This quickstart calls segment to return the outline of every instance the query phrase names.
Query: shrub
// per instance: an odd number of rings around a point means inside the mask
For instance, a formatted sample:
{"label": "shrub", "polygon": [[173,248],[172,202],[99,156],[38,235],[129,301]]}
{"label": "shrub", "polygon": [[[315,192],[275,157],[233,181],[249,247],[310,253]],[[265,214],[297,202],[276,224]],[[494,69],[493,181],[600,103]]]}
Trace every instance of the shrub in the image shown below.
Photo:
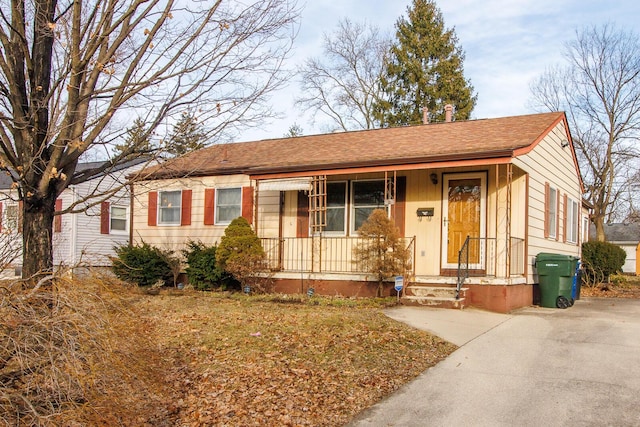
{"label": "shrub", "polygon": [[618,246],[608,242],[594,241],[589,241],[582,244],[582,258],[586,276],[585,279],[588,283],[596,284],[602,282],[608,282],[610,275],[620,272],[626,260],[626,252]]}
{"label": "shrub", "polygon": [[153,285],[159,281],[165,282],[172,279],[173,275],[171,266],[168,260],[173,256],[172,251],[163,251],[144,242],[139,246],[130,246],[126,245],[114,247],[116,257],[112,258],[112,270],[118,278],[124,281],[137,284],[140,286],[149,286]]}
{"label": "shrub", "polygon": [[186,272],[189,278],[189,282],[198,290],[207,290],[218,287],[224,290],[227,286],[227,281],[225,281],[225,272],[219,268],[216,263],[216,246],[207,246],[201,242],[188,241],[186,249],[182,251],[187,263]]}
{"label": "shrub", "polygon": [[246,219],[241,216],[232,221],[226,229],[224,234],[216,251],[216,263],[218,268],[231,274],[244,287],[249,286],[252,291],[261,293],[270,291],[270,278],[265,276],[266,268],[264,250],[259,239]]}
{"label": "shrub", "polygon": [[377,297],[382,296],[382,284],[384,280],[397,275],[404,275],[408,269],[409,253],[395,225],[387,216],[386,211],[376,208],[358,230],[359,236],[364,239],[354,248],[354,260],[361,264],[365,270],[375,275],[378,281]]}

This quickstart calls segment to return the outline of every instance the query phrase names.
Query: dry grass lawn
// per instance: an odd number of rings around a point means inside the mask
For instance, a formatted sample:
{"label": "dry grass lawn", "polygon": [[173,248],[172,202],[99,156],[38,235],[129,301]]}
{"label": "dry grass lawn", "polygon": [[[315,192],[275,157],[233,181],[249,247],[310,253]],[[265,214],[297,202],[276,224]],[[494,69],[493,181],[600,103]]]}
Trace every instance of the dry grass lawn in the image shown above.
{"label": "dry grass lawn", "polygon": [[581,296],[589,297],[612,298],[640,298],[640,276],[620,275],[615,275],[610,277],[610,283],[601,283],[594,286],[582,286],[581,291]]}
{"label": "dry grass lawn", "polygon": [[175,292],[141,296],[137,303],[144,321],[154,326],[161,352],[172,367],[168,373],[174,393],[166,416],[171,425],[190,426],[228,425],[233,426],[336,426],[343,425],[358,413],[449,355],[456,347],[425,332],[415,330],[386,317],[375,304],[346,299],[324,299],[313,297],[311,305],[306,297],[286,298],[274,301],[242,296],[232,297],[189,291]]}

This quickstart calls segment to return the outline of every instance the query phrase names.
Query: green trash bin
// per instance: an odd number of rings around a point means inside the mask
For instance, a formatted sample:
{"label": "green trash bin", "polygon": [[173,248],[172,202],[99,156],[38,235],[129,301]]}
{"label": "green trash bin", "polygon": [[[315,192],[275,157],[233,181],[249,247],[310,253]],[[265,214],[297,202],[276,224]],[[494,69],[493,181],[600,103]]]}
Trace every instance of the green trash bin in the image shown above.
{"label": "green trash bin", "polygon": [[566,308],[574,303],[572,295],[573,279],[576,272],[576,268],[579,258],[574,256],[568,255],[549,253],[539,253],[536,257],[536,268],[538,273],[540,290],[541,306],[552,308]]}

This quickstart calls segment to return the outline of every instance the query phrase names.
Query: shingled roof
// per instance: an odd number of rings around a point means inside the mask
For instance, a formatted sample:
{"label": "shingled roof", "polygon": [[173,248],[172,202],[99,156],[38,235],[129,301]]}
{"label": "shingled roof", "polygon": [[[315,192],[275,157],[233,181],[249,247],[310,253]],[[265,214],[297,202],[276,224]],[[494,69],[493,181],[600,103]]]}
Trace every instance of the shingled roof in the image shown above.
{"label": "shingled roof", "polygon": [[[627,242],[635,245],[640,242],[640,224],[636,223],[610,223],[608,224],[604,224],[604,231],[606,240],[610,242],[621,243]],[[590,228],[590,239],[595,241],[596,235],[595,226],[591,223]]]}
{"label": "shingled roof", "polygon": [[[117,164],[112,166],[106,170],[96,175],[93,179],[104,176],[110,173],[114,173],[145,162],[149,162],[149,158],[144,156],[138,158]],[[93,162],[89,162],[79,163],[76,168],[76,174],[81,173],[102,166],[105,161],[97,161]],[[13,181],[6,171],[0,171],[0,190],[4,190],[12,188],[13,184]]]}
{"label": "shingled roof", "polygon": [[445,161],[505,157],[513,156],[515,150],[534,145],[565,116],[563,112],[555,112],[500,118],[427,124],[422,125],[346,132],[215,145],[166,162],[147,171],[149,179],[157,179],[186,176],[203,176],[233,174],[261,174],[375,166],[384,166]]}

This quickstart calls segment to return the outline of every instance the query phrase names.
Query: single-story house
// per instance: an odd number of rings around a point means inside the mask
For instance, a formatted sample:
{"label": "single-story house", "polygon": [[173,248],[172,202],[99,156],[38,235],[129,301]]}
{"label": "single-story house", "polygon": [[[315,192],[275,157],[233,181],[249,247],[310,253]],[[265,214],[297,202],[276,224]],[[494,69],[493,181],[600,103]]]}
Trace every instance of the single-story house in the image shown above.
{"label": "single-story house", "polygon": [[[640,251],[640,224],[636,223],[610,223],[604,225],[605,240],[619,246],[626,251],[626,260],[622,269],[625,274],[637,275],[640,270],[640,257],[638,256]],[[592,225],[590,233],[593,239],[595,239],[595,227]]]}
{"label": "single-story house", "polygon": [[[111,266],[111,261],[109,257],[115,255],[112,247],[129,244],[131,205],[130,187],[127,183],[127,177],[142,169],[150,160],[146,158],[139,158],[113,167],[80,184],[72,185],[65,189],[56,201],[56,211],[62,211],[71,207],[76,213],[59,214],[54,218],[53,235],[53,251],[54,265],[75,268]],[[20,276],[22,262],[21,205],[11,179],[7,174],[0,174],[0,230],[2,239],[12,246],[13,252],[18,251],[18,256],[2,274],[4,277]],[[89,172],[104,162],[87,162],[78,165],[76,173]]]}
{"label": "single-story house", "polygon": [[[248,219],[262,240],[278,291],[304,293],[310,288],[325,295],[374,296],[377,285],[374,278],[353,261],[353,247],[359,243],[358,229],[376,207],[385,209],[400,231],[411,254],[411,270],[404,276],[402,294],[405,302],[459,306],[470,305],[503,312],[531,304],[537,279],[535,257],[540,251],[579,256],[583,216],[581,179],[565,113],[557,112],[490,119],[459,121],[215,145],[172,160],[147,171],[148,179],[134,184],[132,240],[179,250],[189,239],[216,244],[231,220],[241,215]],[[389,281],[384,293],[395,296],[393,279]]]}

